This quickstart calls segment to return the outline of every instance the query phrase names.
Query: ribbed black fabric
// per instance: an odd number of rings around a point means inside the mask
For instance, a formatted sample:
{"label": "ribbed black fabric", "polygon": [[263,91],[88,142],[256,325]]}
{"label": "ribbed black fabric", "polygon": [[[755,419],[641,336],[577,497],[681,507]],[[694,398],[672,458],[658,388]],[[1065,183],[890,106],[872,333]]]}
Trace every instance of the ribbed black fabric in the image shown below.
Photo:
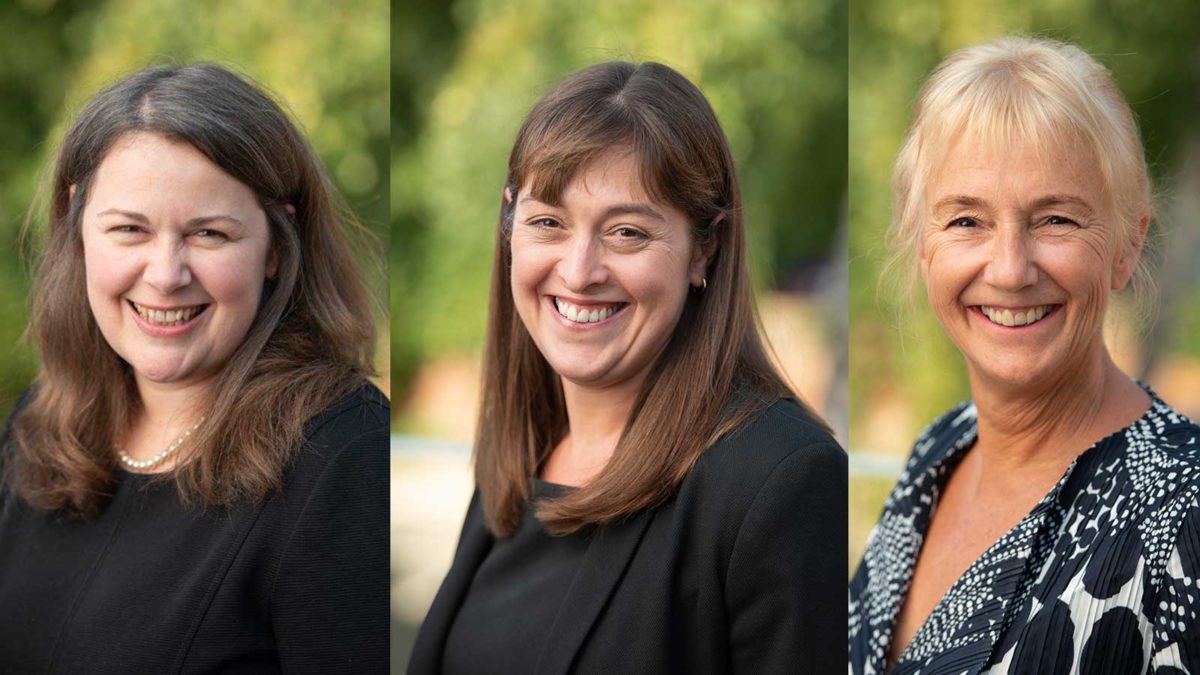
{"label": "ribbed black fabric", "polygon": [[311,421],[306,442],[285,474],[283,489],[261,503],[201,511],[184,509],[171,482],[121,471],[114,498],[99,516],[86,522],[33,509],[9,492],[0,492],[0,673],[384,673],[388,666],[388,512],[388,401],[369,385]]}
{"label": "ribbed black fabric", "polygon": [[[449,675],[479,675],[533,672],[548,635],[546,627],[552,625],[562,606],[589,545],[589,538],[583,533],[560,537],[551,536],[534,514],[533,508],[528,508],[514,536],[499,541],[492,547],[476,574],[461,609],[456,616],[445,647],[444,674]],[[570,489],[534,479],[532,495],[534,501]]]}

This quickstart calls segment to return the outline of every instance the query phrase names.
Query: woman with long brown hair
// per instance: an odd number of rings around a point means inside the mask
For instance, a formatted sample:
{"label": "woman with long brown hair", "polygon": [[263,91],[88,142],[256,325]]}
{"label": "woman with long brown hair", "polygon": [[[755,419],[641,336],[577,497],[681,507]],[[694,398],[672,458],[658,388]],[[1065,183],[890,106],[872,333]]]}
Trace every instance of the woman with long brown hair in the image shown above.
{"label": "woman with long brown hair", "polygon": [[34,284],[31,333],[40,354],[40,373],[7,424],[0,455],[0,672],[383,672],[387,665],[387,399],[368,381],[375,341],[373,301],[347,236],[354,227],[312,150],[279,106],[254,86],[220,66],[152,67],[124,78],[88,103],[66,134],[54,171],[48,229]]}
{"label": "woman with long brown hair", "polygon": [[615,672],[829,672],[845,659],[837,617],[845,614],[844,597],[838,589],[845,572],[846,457],[821,422],[790,389],[771,364],[760,333],[747,272],[741,197],[727,141],[708,102],[696,87],[665,65],[612,62],[591,67],[564,79],[534,106],[517,136],[502,193],[493,267],[483,395],[475,449],[477,487],[452,567],[419,634],[410,665],[410,673]]}

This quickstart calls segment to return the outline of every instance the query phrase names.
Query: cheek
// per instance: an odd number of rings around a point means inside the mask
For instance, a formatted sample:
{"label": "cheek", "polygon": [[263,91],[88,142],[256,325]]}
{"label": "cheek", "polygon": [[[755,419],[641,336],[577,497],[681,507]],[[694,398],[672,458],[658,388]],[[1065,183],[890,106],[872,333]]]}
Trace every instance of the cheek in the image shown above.
{"label": "cheek", "polygon": [[265,255],[250,255],[197,257],[190,265],[194,280],[200,284],[206,294],[217,303],[237,312],[239,319],[243,319],[248,323],[258,308],[266,273]]}
{"label": "cheek", "polygon": [[943,243],[930,243],[921,257],[921,271],[930,300],[934,302],[935,306],[951,302],[962,292],[969,277],[969,265],[962,251],[955,251],[953,246]]}
{"label": "cheek", "polygon": [[106,248],[102,244],[85,242],[84,253],[84,261],[87,296],[94,311],[103,311],[114,302],[119,302],[121,296],[130,290],[136,283],[138,275],[137,265],[126,256]]}

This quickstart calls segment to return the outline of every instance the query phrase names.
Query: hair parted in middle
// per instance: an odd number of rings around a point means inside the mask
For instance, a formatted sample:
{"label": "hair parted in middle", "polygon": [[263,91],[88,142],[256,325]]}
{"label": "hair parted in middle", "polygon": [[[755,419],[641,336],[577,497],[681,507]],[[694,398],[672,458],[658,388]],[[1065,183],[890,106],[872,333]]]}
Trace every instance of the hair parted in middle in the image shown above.
{"label": "hair parted in middle", "polygon": [[945,58],[924,83],[914,105],[913,119],[892,169],[892,220],[888,232],[889,266],[904,275],[905,295],[910,295],[917,276],[913,261],[922,244],[922,232],[928,221],[924,190],[955,144],[964,136],[1005,148],[1022,143],[1034,148],[1046,163],[1056,161],[1055,153],[1086,153],[1101,171],[1115,228],[1125,252],[1138,258],[1131,284],[1140,304],[1145,304],[1153,293],[1149,257],[1143,254],[1143,221],[1154,218],[1153,194],[1144,153],[1134,116],[1108,69],[1075,45],[1039,38],[1007,37],[961,49]]}
{"label": "hair parted in middle", "polygon": [[530,480],[569,429],[560,378],[541,355],[516,311],[510,285],[512,217],[516,196],[524,189],[545,203],[556,203],[569,182],[591,161],[616,148],[630,151],[638,164],[641,182],[652,199],[673,206],[687,216],[693,241],[711,253],[704,292],[689,292],[679,323],[642,386],[620,440],[606,467],[589,483],[552,500],[540,500],[537,515],[549,532],[561,534],[611,522],[669,498],[708,445],[781,398],[798,399],[770,361],[754,304],[747,267],[741,195],[728,142],[704,94],[679,73],[662,64],[611,62],[589,67],[563,79],[534,105],[519,131],[509,161],[505,190],[513,199],[502,198],[494,252],[481,408],[475,446],[475,471],[488,527],[499,537],[514,532],[529,494]]}

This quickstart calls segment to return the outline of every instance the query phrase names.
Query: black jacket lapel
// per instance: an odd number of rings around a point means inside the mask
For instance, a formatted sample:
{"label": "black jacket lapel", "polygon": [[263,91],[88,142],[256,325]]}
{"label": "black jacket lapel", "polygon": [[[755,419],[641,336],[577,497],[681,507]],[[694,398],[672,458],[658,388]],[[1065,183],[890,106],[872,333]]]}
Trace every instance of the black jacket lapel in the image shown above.
{"label": "black jacket lapel", "polygon": [[484,523],[482,508],[479,503],[479,493],[477,489],[469,506],[454,562],[436,596],[427,615],[418,632],[407,672],[411,675],[441,673],[443,656],[448,633],[476,573],[494,542]]}
{"label": "black jacket lapel", "polygon": [[599,617],[605,605],[625,571],[645,532],[651,519],[651,513],[643,511],[616,525],[611,525],[596,532],[573,583],[550,630],[544,651],[539,658],[536,675],[547,675],[567,673],[592,626]]}

